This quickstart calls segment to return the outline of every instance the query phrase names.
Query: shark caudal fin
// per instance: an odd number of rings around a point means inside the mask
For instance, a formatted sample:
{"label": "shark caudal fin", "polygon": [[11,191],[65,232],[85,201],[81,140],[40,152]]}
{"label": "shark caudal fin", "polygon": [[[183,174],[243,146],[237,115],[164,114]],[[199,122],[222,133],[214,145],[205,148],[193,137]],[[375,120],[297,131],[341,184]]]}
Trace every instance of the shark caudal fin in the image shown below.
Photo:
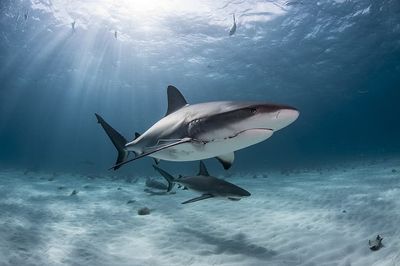
{"label": "shark caudal fin", "polygon": [[153,168],[157,171],[165,178],[168,183],[168,187],[167,192],[170,192],[173,188],[175,184],[175,178],[171,175],[162,169],[154,165],[153,164]]}
{"label": "shark caudal fin", "polygon": [[122,135],[109,125],[101,116],[96,113],[95,112],[96,119],[97,117],[97,122],[101,125],[112,142],[116,148],[118,152],[118,156],[116,161],[116,165],[111,169],[117,170],[122,165],[118,165],[126,160],[129,152],[125,150],[125,145],[127,141]]}

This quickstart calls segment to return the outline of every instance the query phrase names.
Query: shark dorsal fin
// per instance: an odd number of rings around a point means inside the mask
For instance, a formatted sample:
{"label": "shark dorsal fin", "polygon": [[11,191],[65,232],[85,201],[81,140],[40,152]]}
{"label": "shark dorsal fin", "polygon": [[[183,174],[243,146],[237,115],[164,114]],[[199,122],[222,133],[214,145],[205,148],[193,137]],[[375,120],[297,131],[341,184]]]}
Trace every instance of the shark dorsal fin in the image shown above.
{"label": "shark dorsal fin", "polygon": [[208,171],[204,163],[202,162],[204,161],[200,161],[199,170],[198,176],[199,175],[206,176],[210,176],[209,175]]}
{"label": "shark dorsal fin", "polygon": [[135,136],[134,139],[138,139],[136,138],[140,137],[141,134],[137,132],[135,132]]}
{"label": "shark dorsal fin", "polygon": [[179,90],[175,87],[171,85],[169,85],[167,89],[168,103],[168,107],[167,112],[165,116],[166,116],[187,105],[187,103],[184,97]]}

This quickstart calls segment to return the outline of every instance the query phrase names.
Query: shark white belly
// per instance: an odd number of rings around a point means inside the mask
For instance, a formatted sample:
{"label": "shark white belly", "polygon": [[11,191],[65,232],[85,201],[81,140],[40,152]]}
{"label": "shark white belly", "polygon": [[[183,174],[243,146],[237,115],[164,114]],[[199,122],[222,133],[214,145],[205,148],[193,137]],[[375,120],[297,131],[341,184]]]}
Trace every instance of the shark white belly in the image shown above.
{"label": "shark white belly", "polygon": [[257,129],[248,129],[236,134],[236,135],[220,139],[216,139],[209,141],[204,141],[198,140],[171,147],[149,155],[151,157],[163,160],[176,161],[189,161],[206,159],[234,152],[234,151],[248,147],[263,141],[272,136],[273,131],[269,129],[255,128]]}

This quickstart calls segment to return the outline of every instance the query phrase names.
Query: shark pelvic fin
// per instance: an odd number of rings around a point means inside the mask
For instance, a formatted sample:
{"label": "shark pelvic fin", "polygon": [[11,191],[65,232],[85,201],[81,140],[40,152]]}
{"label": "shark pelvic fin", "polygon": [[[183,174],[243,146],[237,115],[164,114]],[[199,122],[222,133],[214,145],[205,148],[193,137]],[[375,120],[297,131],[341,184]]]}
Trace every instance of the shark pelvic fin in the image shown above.
{"label": "shark pelvic fin", "polygon": [[230,152],[232,153],[228,153],[217,157],[215,158],[223,165],[224,169],[229,169],[233,163],[234,159],[234,152]]}
{"label": "shark pelvic fin", "polygon": [[168,108],[165,116],[167,116],[172,113],[183,107],[187,105],[187,102],[184,97],[179,90],[175,87],[171,85],[169,85],[167,89],[168,103]]}
{"label": "shark pelvic fin", "polygon": [[125,161],[117,164],[110,168],[108,169],[110,170],[115,168],[118,167],[118,168],[125,164],[135,160],[139,159],[157,152],[174,146],[192,141],[192,139],[190,138],[184,138],[182,139],[177,141],[169,144],[156,147],[144,152],[141,154],[136,156],[136,157]]}
{"label": "shark pelvic fin", "polygon": [[210,176],[209,175],[208,171],[203,161],[200,161],[199,171],[198,175],[206,176]]}
{"label": "shark pelvic fin", "polygon": [[196,197],[192,199],[182,202],[182,204],[192,203],[198,201],[214,197],[212,194],[204,194],[198,197]]}

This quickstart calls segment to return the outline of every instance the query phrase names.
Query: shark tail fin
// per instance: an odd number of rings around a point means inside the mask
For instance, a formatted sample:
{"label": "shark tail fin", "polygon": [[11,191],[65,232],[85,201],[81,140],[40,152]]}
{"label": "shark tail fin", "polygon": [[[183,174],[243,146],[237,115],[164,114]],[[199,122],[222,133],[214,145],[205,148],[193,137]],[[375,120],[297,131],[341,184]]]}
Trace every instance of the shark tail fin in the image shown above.
{"label": "shark tail fin", "polygon": [[97,122],[101,125],[110,139],[114,145],[118,152],[118,156],[116,162],[116,166],[112,169],[116,170],[121,166],[117,164],[124,162],[127,158],[129,153],[125,148],[125,144],[128,142],[127,141],[122,135],[108,124],[101,116],[96,113],[95,112],[96,119],[97,117]]}
{"label": "shark tail fin", "polygon": [[167,193],[168,192],[170,192],[173,188],[175,184],[175,178],[171,175],[162,169],[158,167],[155,165],[153,165],[153,168],[157,171],[165,178],[168,183]]}

